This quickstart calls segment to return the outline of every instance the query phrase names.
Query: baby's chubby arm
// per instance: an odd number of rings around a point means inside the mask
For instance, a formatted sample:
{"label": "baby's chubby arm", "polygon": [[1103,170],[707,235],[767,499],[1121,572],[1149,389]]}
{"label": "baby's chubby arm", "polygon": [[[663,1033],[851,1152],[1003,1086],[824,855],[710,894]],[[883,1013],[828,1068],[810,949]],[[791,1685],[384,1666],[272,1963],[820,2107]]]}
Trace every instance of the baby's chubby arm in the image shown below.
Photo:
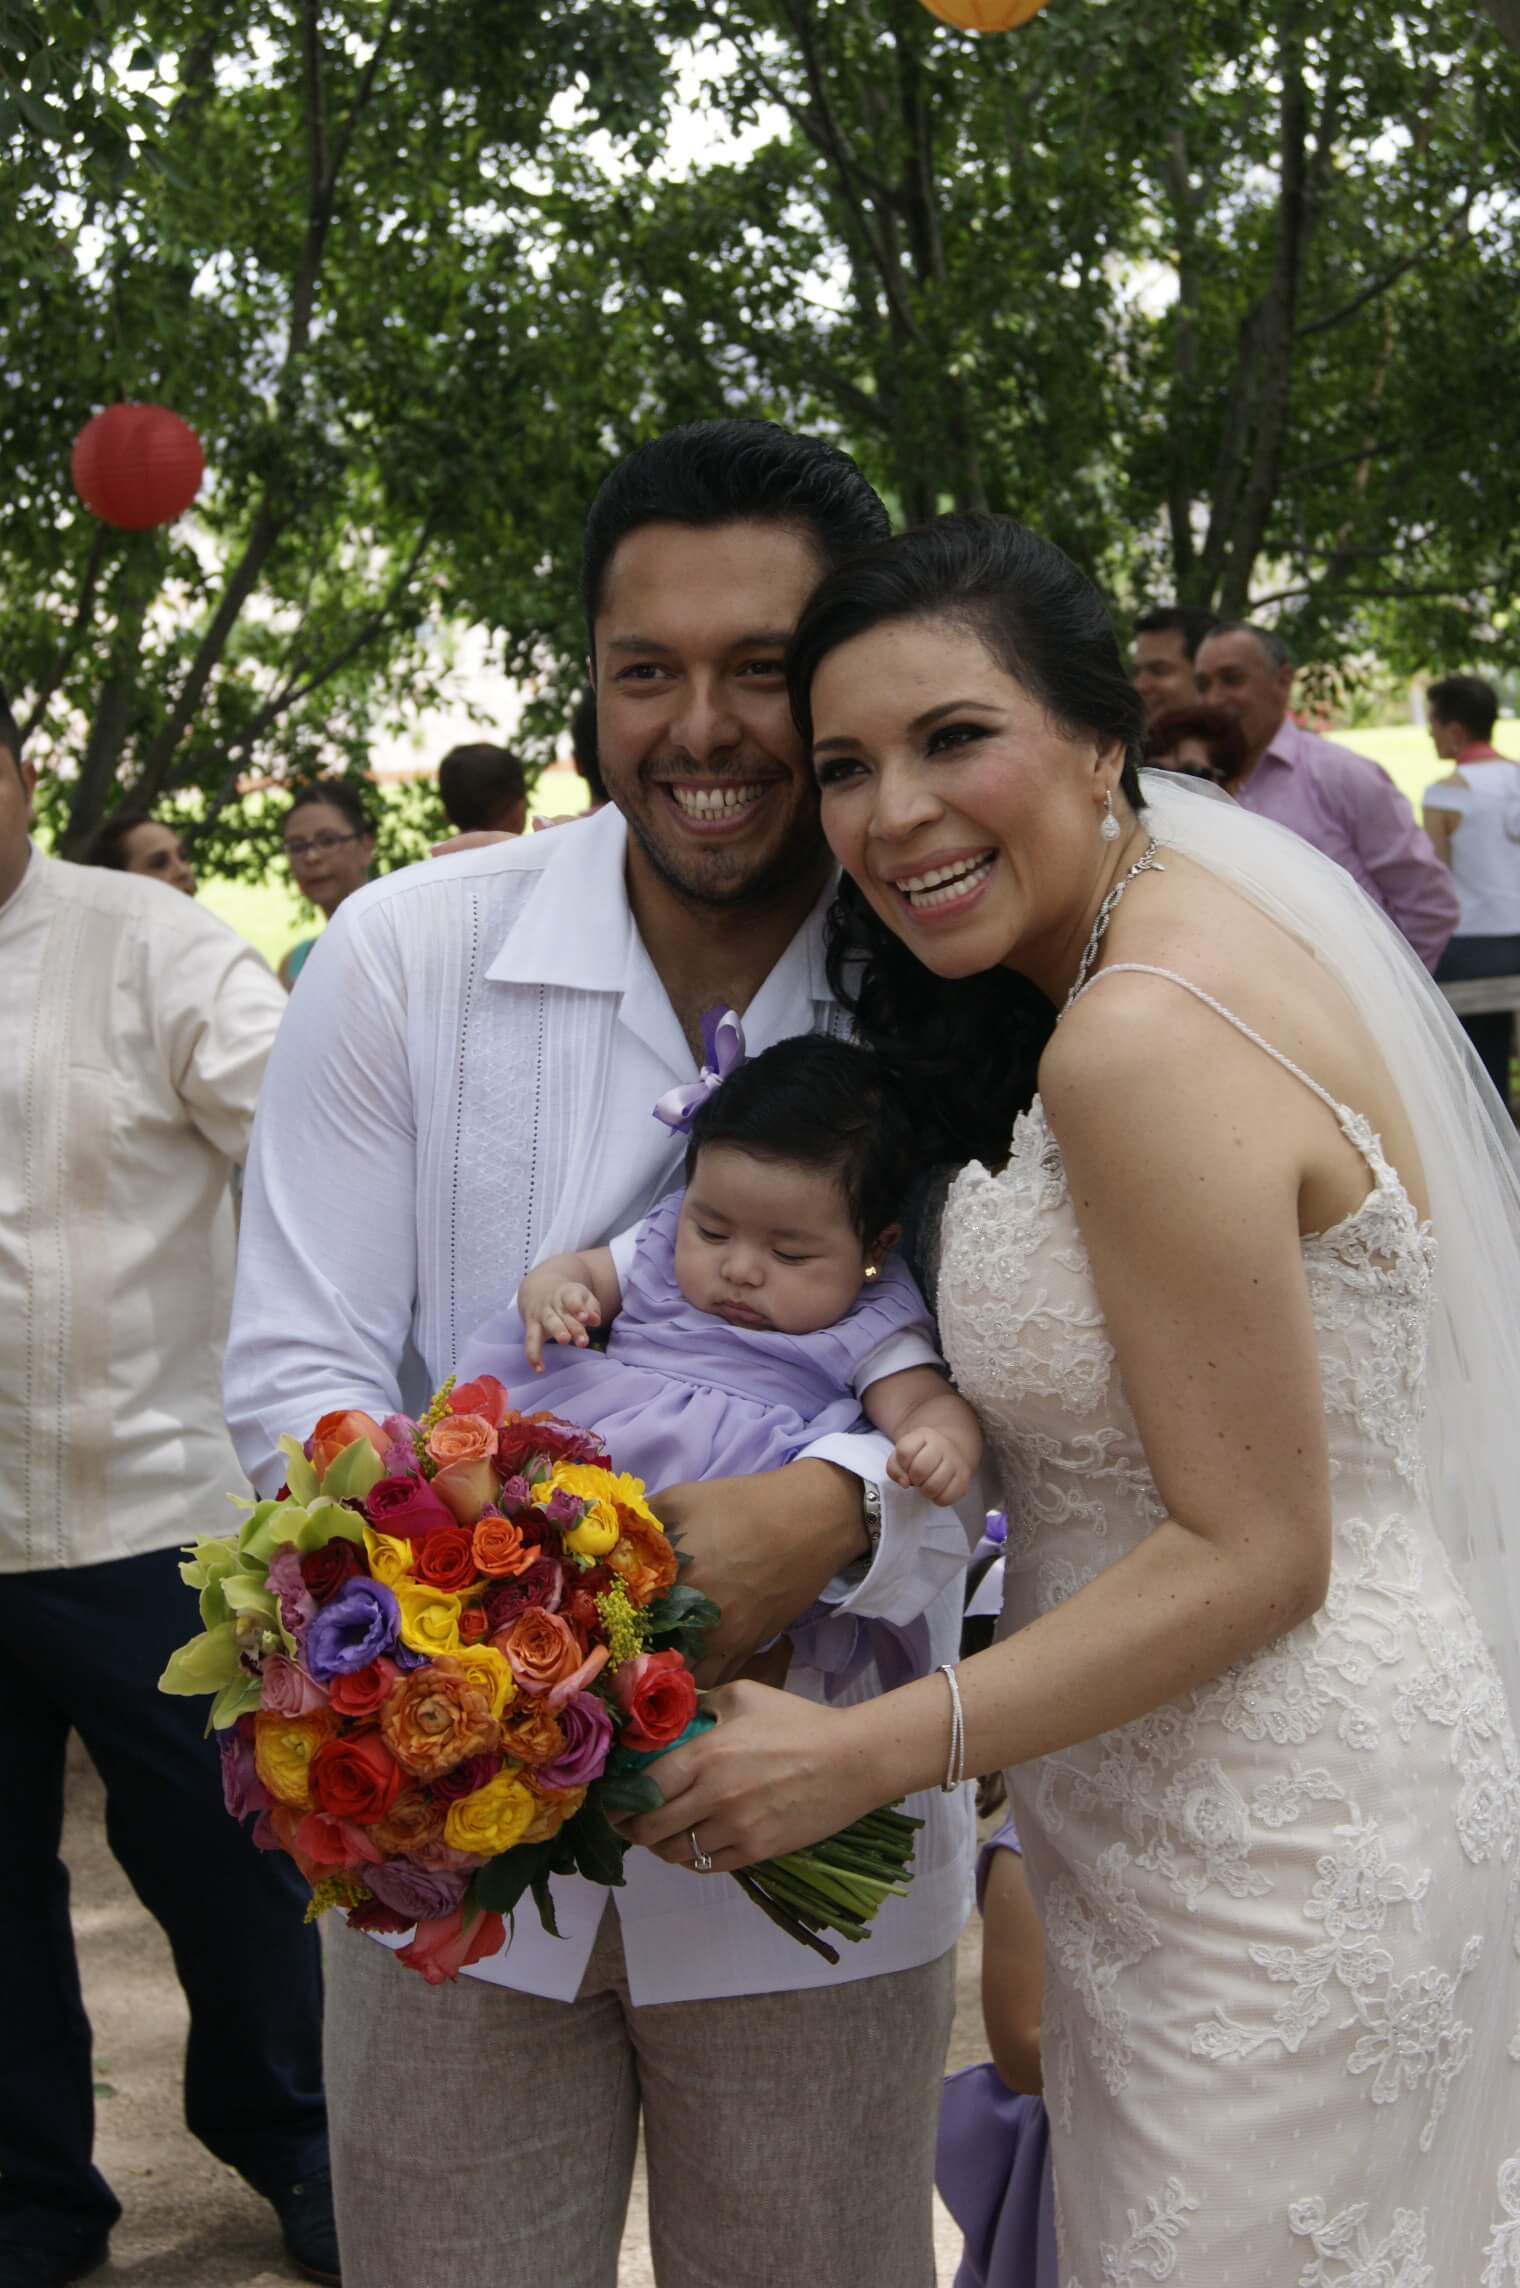
{"label": "baby's chubby arm", "polygon": [[527,1274],[517,1293],[517,1309],[525,1328],[525,1352],[535,1373],[542,1373],[542,1347],[545,1339],[587,1348],[588,1328],[600,1326],[615,1318],[621,1306],[621,1287],[611,1249],[600,1248],[546,1259]]}
{"label": "baby's chubby arm", "polygon": [[937,1506],[952,1506],[966,1491],[983,1455],[983,1439],[973,1411],[932,1366],[915,1366],[891,1373],[870,1384],[862,1396],[862,1407],[873,1424],[896,1442],[887,1472],[896,1484],[917,1489]]}

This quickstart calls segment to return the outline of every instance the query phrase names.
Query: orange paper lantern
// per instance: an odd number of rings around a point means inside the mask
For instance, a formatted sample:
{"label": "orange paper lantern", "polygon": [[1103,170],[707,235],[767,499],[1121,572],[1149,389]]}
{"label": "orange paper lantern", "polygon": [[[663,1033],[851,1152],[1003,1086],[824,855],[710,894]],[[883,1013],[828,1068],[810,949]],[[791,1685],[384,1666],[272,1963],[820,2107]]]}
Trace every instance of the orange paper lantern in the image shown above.
{"label": "orange paper lantern", "polygon": [[981,34],[989,34],[1011,30],[1029,21],[1047,4],[1047,0],[922,0],[922,4],[939,19],[956,28]]}
{"label": "orange paper lantern", "polygon": [[197,497],[204,471],[204,456],[197,435],[181,417],[162,405],[122,403],[110,406],[86,424],[75,439],[71,456],[71,476],[80,499],[103,522],[125,531],[143,531],[172,522]]}

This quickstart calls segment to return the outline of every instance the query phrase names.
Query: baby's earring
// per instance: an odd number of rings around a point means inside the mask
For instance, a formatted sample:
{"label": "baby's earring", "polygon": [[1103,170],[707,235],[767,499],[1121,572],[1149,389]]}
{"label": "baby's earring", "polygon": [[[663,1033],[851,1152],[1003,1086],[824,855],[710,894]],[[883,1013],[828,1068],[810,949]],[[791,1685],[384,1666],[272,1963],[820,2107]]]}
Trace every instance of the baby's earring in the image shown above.
{"label": "baby's earring", "polygon": [[1113,843],[1121,837],[1122,829],[1114,809],[1112,790],[1105,794],[1105,814],[1101,822],[1099,830],[1101,839],[1108,843]]}
{"label": "baby's earring", "polygon": [[867,1282],[875,1281],[879,1277],[880,1267],[873,1262],[867,1262],[864,1268],[864,1277]]}

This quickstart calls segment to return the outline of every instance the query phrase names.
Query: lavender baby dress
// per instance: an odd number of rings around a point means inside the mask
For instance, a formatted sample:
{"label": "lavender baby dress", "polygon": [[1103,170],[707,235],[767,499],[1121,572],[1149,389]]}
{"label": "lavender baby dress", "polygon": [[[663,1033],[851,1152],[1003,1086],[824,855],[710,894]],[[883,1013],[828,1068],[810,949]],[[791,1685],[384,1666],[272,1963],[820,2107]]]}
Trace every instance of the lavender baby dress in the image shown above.
{"label": "lavender baby dress", "polygon": [[543,1376],[533,1376],[525,1358],[522,1323],[515,1307],[495,1315],[469,1337],[458,1365],[461,1380],[493,1373],[524,1411],[549,1411],[604,1437],[615,1468],[639,1476],[649,1488],[778,1469],[825,1436],[863,1428],[860,1393],[889,1373],[920,1365],[940,1366],[928,1307],[906,1266],[894,1255],[834,1326],[803,1335],[734,1327],[688,1303],[675,1281],[674,1248],[682,1195],[674,1192],[658,1203],[638,1228],[635,1255],[605,1350],[545,1344]]}

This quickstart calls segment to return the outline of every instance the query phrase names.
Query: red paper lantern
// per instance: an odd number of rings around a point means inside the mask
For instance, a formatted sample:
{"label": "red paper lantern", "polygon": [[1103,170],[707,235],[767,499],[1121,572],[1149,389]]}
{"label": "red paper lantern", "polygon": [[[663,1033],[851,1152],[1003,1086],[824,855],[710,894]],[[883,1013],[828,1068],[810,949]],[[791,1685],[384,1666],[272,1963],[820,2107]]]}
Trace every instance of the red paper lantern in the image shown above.
{"label": "red paper lantern", "polygon": [[1010,30],[1029,21],[1047,4],[1047,0],[922,0],[922,4],[939,19],[959,29],[987,34]]}
{"label": "red paper lantern", "polygon": [[169,408],[155,404],[119,403],[111,406],[88,422],[75,439],[71,456],[71,473],[76,492],[90,511],[108,525],[127,531],[143,531],[170,523],[196,499],[204,472],[204,458],[199,439],[189,425]]}

